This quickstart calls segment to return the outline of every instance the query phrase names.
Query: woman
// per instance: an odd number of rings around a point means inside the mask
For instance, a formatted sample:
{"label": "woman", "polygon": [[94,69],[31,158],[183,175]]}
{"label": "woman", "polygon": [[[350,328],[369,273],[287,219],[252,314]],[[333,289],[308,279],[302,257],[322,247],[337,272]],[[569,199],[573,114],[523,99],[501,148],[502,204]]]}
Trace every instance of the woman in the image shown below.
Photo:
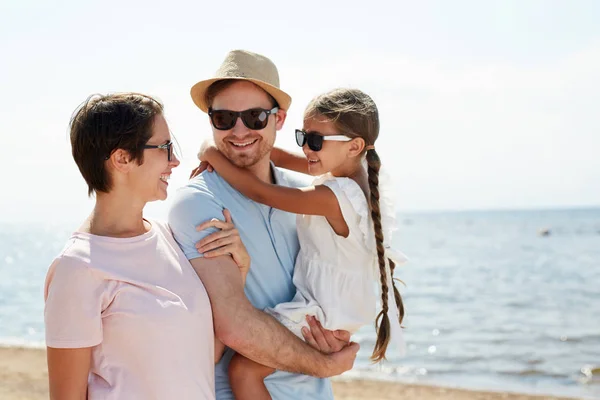
{"label": "woman", "polygon": [[[214,339],[211,309],[205,288],[173,238],[167,224],[142,218],[146,202],[166,199],[169,176],[180,163],[173,151],[170,133],[159,102],[145,95],[127,93],[91,97],[73,115],[70,133],[73,157],[88,186],[88,194],[96,194],[96,204],[91,214],[71,237],[48,271],[45,288],[45,316],[50,395],[52,399],[177,399],[214,399],[214,361],[222,354],[223,346]],[[250,264],[248,256],[237,236],[223,251],[231,253],[240,266],[243,280]],[[227,223],[218,223],[221,228],[232,229],[230,216],[226,215]]]}

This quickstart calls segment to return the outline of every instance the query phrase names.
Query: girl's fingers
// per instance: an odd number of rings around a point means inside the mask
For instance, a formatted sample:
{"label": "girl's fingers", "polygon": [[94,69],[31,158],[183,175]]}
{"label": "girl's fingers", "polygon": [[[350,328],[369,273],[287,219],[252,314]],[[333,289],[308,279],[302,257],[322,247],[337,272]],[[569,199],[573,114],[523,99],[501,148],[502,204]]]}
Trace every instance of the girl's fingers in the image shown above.
{"label": "girl's fingers", "polygon": [[304,327],[302,327],[301,331],[304,338],[307,343],[312,347],[318,350],[319,350],[319,347],[313,336],[311,332],[308,328]]}
{"label": "girl's fingers", "polygon": [[315,317],[309,316],[307,319],[309,323],[310,329],[313,336],[319,347],[320,351],[329,354],[331,351],[328,344],[323,335],[322,329],[318,323]]}
{"label": "girl's fingers", "polygon": [[192,170],[192,172],[190,175],[190,179],[194,178],[195,177],[200,174],[209,167],[209,164],[207,162],[203,162],[203,160],[199,165],[199,166]]}

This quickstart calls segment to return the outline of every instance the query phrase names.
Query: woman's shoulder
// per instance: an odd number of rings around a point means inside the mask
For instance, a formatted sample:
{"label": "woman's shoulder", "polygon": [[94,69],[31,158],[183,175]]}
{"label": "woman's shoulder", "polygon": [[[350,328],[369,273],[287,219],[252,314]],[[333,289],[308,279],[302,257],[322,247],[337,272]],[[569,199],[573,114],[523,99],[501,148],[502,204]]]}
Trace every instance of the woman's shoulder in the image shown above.
{"label": "woman's shoulder", "polygon": [[82,265],[89,265],[91,256],[91,243],[87,234],[80,232],[74,232],[67,241],[59,254],[55,259],[56,260],[64,264]]}
{"label": "woman's shoulder", "polygon": [[81,234],[76,232],[70,237],[60,253],[54,259],[50,265],[47,272],[47,279],[46,286],[51,281],[80,282],[78,281],[83,280],[93,279],[92,269],[92,263],[91,259],[92,251],[90,244]]}

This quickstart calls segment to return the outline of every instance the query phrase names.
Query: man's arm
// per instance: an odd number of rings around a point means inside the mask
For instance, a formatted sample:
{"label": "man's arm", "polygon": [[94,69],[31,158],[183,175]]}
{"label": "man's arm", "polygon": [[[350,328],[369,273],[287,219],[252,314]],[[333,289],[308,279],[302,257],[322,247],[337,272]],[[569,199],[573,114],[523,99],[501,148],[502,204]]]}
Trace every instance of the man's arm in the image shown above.
{"label": "man's arm", "polygon": [[317,376],[333,376],[350,369],[358,351],[358,344],[351,344],[338,352],[325,355],[314,349],[297,337],[271,317],[253,307],[246,297],[243,289],[242,278],[238,267],[231,257],[222,255],[214,258],[206,258],[201,255],[196,247],[197,243],[215,230],[211,228],[199,232],[196,227],[203,222],[222,216],[223,208],[212,191],[213,183],[207,180],[200,179],[195,184],[180,189],[175,195],[169,215],[169,224],[175,238],[201,280],[209,296],[213,313],[215,335],[221,342],[254,361],[274,368]]}
{"label": "man's arm", "polygon": [[229,256],[222,256],[214,259],[198,258],[190,260],[207,291],[211,302],[216,337],[226,345],[248,358],[267,366],[281,370],[321,377],[338,375],[352,368],[359,346],[355,342],[338,352],[327,355],[321,353],[302,341],[272,317],[254,308],[244,294],[242,280],[237,266]]}

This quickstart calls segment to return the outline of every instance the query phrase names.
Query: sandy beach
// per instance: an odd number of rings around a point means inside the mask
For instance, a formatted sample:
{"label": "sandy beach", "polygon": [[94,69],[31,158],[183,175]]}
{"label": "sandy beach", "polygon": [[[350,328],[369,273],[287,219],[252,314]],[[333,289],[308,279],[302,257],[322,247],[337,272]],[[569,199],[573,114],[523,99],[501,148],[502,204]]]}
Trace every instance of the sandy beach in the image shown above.
{"label": "sandy beach", "polygon": [[[433,399],[462,400],[537,400],[543,399],[569,400],[565,398],[506,393],[474,391],[418,385],[369,381],[346,381],[336,380],[334,384],[335,398],[339,400],[388,400],[395,399],[410,400],[414,399],[425,400]],[[45,351],[41,349],[31,349],[0,347],[0,400],[36,400],[48,398],[47,379],[47,373]]]}

